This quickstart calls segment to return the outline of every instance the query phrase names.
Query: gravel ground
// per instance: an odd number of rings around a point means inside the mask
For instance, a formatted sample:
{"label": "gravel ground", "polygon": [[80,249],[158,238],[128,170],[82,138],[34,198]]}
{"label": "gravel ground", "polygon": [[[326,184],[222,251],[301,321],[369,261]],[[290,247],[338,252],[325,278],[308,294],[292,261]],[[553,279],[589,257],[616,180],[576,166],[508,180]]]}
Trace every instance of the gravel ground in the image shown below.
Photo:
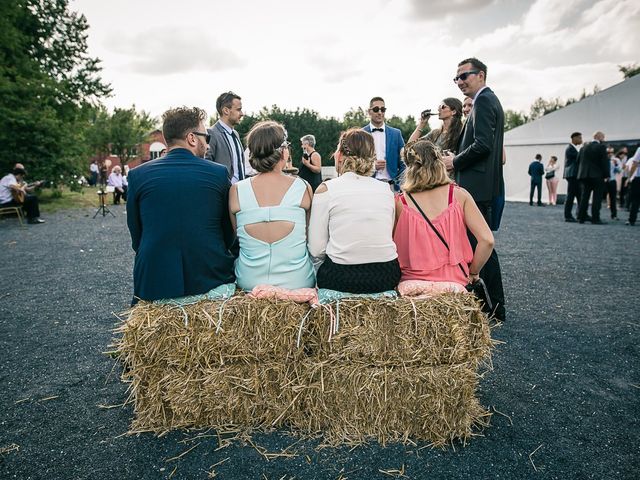
{"label": "gravel ground", "polygon": [[[267,461],[255,448],[238,444],[216,451],[217,441],[211,437],[190,443],[195,433],[174,432],[159,439],[150,434],[124,436],[132,416],[131,407],[105,409],[99,405],[116,405],[124,402],[126,387],[118,381],[118,367],[105,355],[117,320],[112,313],[127,307],[132,289],[132,259],[123,207],[112,207],[116,217],[92,218],[94,210],[76,210],[50,215],[45,225],[20,228],[14,218],[0,220],[2,270],[0,302],[0,478],[37,479],[108,479],[211,478],[222,478],[255,479],[357,479],[392,478],[379,470],[404,470],[405,478],[548,479],[637,479],[640,471],[640,382],[638,292],[640,229],[619,222],[598,226],[563,223],[562,207],[539,208],[509,203],[497,241],[507,295],[508,321],[493,334],[504,343],[494,352],[494,370],[483,379],[480,394],[482,403],[496,412],[489,427],[466,445],[444,450],[398,445],[383,447],[375,443],[358,448],[315,449],[317,442],[299,442],[289,450],[297,456]],[[298,440],[281,433],[255,435],[256,444],[276,453]],[[181,458],[171,459],[196,446]]]}

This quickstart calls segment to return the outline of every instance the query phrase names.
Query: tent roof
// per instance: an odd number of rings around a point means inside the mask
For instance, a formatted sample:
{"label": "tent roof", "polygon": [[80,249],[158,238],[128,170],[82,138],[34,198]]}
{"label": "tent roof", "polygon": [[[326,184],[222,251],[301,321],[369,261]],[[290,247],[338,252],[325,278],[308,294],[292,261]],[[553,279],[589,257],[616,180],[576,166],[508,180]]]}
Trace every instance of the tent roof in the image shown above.
{"label": "tent roof", "polygon": [[633,140],[640,139],[640,75],[637,75],[602,91],[546,115],[534,121],[513,129],[505,133],[504,142],[506,146],[553,144],[563,144],[567,143],[571,133],[577,131],[582,132],[585,140],[590,138],[593,132],[600,130],[604,132],[608,141]]}

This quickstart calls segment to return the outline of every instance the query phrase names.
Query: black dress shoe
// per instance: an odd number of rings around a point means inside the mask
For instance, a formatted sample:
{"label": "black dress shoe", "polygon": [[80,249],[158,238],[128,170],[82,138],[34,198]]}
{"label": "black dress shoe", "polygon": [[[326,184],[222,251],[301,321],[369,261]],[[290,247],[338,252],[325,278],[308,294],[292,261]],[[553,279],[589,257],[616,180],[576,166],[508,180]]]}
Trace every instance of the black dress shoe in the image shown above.
{"label": "black dress shoe", "polygon": [[628,221],[624,223],[626,224],[624,225],[635,226],[635,222],[631,223],[633,222]]}
{"label": "black dress shoe", "polygon": [[591,223],[595,225],[603,225],[608,223],[600,220],[592,220]]}
{"label": "black dress shoe", "polygon": [[30,224],[40,224],[45,223],[45,221],[39,218],[32,218],[34,219],[29,219],[28,222]]}
{"label": "black dress shoe", "polygon": [[584,220],[587,221],[591,222],[592,221],[592,217],[587,215]]}
{"label": "black dress shoe", "polygon": [[565,218],[565,222],[575,223],[577,220],[575,218],[571,217],[567,218]]}

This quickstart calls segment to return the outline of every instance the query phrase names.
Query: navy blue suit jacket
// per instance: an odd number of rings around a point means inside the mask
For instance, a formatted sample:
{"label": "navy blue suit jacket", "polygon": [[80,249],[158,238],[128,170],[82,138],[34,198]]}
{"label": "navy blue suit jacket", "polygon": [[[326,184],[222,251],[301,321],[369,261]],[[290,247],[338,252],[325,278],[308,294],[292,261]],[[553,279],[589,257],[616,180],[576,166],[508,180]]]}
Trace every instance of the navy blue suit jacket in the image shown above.
{"label": "navy blue suit jacket", "polygon": [[220,285],[234,281],[234,258],[229,249],[234,239],[228,212],[228,194],[230,186],[226,168],[195,156],[186,149],[173,149],[166,156],[130,170],[128,178],[127,220],[133,249],[136,253],[134,267],[134,299],[152,300],[204,293]]}
{"label": "navy blue suit jacket", "polygon": [[[399,181],[402,173],[406,167],[400,157],[400,153],[405,144],[400,130],[396,128],[392,127],[385,123],[384,129],[386,146],[385,151],[386,168],[390,176],[394,181],[395,190],[399,190]],[[371,134],[370,124],[362,128]]]}

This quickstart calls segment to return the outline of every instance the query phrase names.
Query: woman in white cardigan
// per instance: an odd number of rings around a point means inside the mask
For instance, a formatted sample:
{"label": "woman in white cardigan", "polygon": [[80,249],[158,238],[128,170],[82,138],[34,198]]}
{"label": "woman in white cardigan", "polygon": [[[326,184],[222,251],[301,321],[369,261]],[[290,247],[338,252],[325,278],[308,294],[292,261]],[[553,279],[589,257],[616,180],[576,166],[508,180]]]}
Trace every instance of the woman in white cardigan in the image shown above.
{"label": "woman in white cardigan", "polygon": [[397,285],[401,275],[395,244],[392,237],[395,214],[394,196],[387,183],[376,180],[371,176],[374,170],[375,152],[373,137],[368,132],[354,128],[343,133],[334,156],[339,177],[320,184],[313,198],[308,236],[308,248],[316,264],[322,262],[317,274],[317,287],[352,293],[375,293],[394,289]]}

